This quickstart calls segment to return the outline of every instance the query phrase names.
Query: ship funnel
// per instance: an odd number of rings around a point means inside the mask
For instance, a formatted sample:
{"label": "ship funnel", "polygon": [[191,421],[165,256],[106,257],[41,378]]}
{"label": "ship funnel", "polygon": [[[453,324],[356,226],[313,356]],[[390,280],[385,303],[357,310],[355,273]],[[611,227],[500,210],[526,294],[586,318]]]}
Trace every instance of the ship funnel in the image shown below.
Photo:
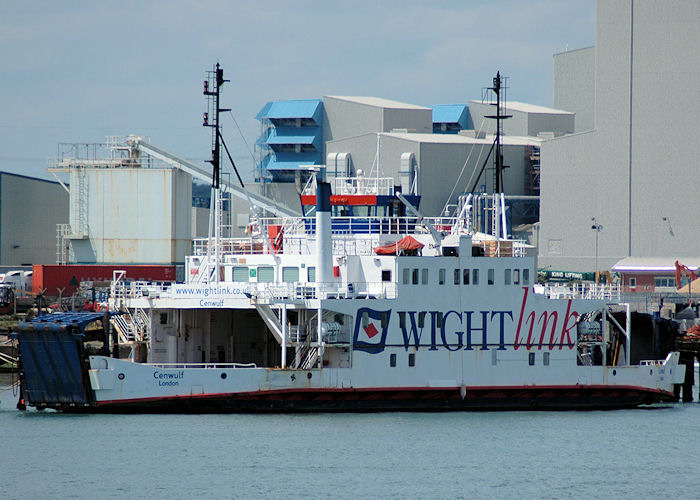
{"label": "ship funnel", "polygon": [[318,286],[318,298],[324,298],[326,294],[322,293],[322,288],[332,281],[333,274],[332,261],[331,218],[330,210],[331,208],[330,200],[331,188],[329,183],[325,182],[317,182],[316,221],[316,240],[317,258],[316,279]]}

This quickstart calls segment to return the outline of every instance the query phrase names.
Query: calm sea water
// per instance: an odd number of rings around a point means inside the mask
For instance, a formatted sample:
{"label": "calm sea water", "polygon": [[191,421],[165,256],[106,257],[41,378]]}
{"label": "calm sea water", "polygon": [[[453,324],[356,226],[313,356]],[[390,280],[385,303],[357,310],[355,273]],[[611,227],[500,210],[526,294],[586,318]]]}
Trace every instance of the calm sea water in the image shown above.
{"label": "calm sea water", "polygon": [[700,403],[667,405],[656,409],[613,411],[563,412],[406,413],[278,415],[68,415],[57,413],[13,410],[7,390],[0,397],[0,425],[2,436],[0,497],[5,498],[311,498],[663,498],[700,497]]}

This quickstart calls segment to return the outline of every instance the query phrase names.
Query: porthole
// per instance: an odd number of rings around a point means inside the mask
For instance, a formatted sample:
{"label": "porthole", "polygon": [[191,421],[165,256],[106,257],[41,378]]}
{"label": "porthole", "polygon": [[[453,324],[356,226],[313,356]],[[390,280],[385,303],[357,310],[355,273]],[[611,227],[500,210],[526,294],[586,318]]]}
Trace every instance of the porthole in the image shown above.
{"label": "porthole", "polygon": [[125,376],[125,374],[123,373],[119,373],[118,375],[118,379],[120,380],[124,380]]}
{"label": "porthole", "polygon": [[227,378],[227,374],[225,373],[221,373],[221,377],[222,379],[226,379]]}
{"label": "porthole", "polygon": [[312,377],[312,373],[310,372],[307,373],[307,378],[310,380]]}
{"label": "porthole", "polygon": [[612,373],[614,377],[616,374],[616,370],[612,370],[614,371]]}

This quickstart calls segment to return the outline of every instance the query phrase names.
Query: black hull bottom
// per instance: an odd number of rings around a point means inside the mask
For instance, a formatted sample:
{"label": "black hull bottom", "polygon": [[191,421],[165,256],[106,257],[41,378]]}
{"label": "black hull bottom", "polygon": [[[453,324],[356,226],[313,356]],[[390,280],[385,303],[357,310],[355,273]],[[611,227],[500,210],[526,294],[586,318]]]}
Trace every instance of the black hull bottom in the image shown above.
{"label": "black hull bottom", "polygon": [[640,388],[608,387],[576,387],[555,388],[498,388],[467,390],[463,398],[459,389],[391,389],[351,390],[262,391],[253,393],[233,394],[201,395],[186,397],[104,402],[94,406],[73,406],[56,408],[68,412],[107,413],[289,413],[312,412],[368,412],[391,411],[486,411],[509,410],[580,410],[632,408],[659,402],[668,402],[676,400],[672,394]]}

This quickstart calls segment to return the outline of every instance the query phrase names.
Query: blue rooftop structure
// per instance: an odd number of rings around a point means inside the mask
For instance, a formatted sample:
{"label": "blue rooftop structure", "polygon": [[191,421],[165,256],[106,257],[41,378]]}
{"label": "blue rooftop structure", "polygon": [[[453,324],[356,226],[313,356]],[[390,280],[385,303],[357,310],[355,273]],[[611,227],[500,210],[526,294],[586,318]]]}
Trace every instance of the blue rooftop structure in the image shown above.
{"label": "blue rooftop structure", "polygon": [[294,100],[271,102],[266,104],[256,117],[258,120],[267,119],[273,120],[298,119],[311,119],[318,123],[322,117],[322,103],[321,99],[312,99],[308,100]]}
{"label": "blue rooftop structure", "polygon": [[271,146],[278,145],[296,145],[296,144],[313,146],[319,152],[323,146],[319,127],[276,127],[271,132],[267,139],[267,144]]}
{"label": "blue rooftop structure", "polygon": [[269,179],[277,181],[293,180],[294,172],[300,170],[299,165],[321,164],[323,148],[323,104],[321,99],[309,99],[268,102],[255,117],[263,124],[263,131],[256,144],[262,153],[261,158],[256,167],[258,181]]}
{"label": "blue rooftop structure", "polygon": [[449,104],[447,105],[438,105],[432,106],[433,114],[433,133],[440,133],[455,134],[462,130],[474,128],[471,123],[471,118],[467,104]]}

